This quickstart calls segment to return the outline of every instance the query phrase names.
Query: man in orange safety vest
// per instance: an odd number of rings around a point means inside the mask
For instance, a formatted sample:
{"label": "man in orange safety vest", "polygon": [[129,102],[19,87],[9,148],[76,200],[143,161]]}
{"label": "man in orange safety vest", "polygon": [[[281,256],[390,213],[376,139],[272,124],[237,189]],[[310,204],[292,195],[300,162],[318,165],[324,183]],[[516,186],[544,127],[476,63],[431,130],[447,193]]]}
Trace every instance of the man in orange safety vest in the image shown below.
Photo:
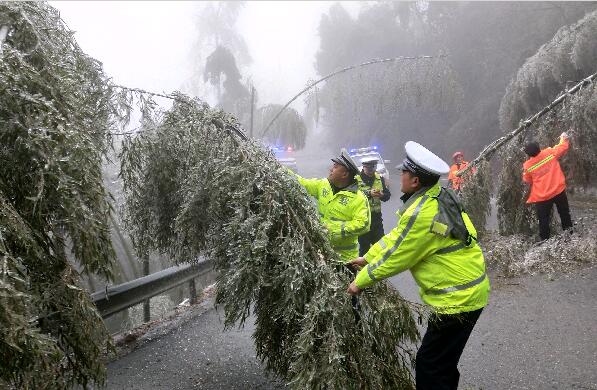
{"label": "man in orange safety vest", "polygon": [[523,181],[530,185],[530,193],[527,202],[535,204],[539,225],[539,234],[542,241],[550,238],[550,223],[551,211],[555,203],[560,218],[563,230],[570,229],[572,225],[566,191],[565,177],[558,161],[567,151],[569,147],[569,136],[565,132],[560,135],[560,142],[555,146],[541,150],[538,143],[534,141],[527,143],[524,148],[525,153],[530,157],[523,165]]}
{"label": "man in orange safety vest", "polygon": [[458,193],[459,193],[462,187],[463,182],[465,178],[457,176],[457,173],[463,170],[470,164],[466,161],[464,161],[464,155],[462,151],[456,151],[452,157],[455,164],[451,165],[448,177],[449,183],[449,187]]}

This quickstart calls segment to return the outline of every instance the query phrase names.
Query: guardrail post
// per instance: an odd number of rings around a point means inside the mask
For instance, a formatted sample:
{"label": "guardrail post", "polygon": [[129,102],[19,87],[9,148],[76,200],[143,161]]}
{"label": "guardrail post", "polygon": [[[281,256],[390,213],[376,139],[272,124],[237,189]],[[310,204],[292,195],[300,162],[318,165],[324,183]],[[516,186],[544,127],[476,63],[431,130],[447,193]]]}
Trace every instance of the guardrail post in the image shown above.
{"label": "guardrail post", "polygon": [[196,290],[195,279],[191,279],[189,282],[190,302],[190,304],[192,304],[196,303],[197,299],[197,294]]}
{"label": "guardrail post", "polygon": [[[194,264],[187,264],[170,267],[164,270],[158,271],[150,275],[135,279],[118,285],[110,286],[95,292],[91,296],[101,315],[105,319],[127,308],[147,302],[150,298],[161,294],[175,287],[188,283],[192,280],[207,274],[213,269],[211,261],[204,260]],[[194,288],[190,286],[190,294]],[[146,264],[143,260],[141,264]]]}
{"label": "guardrail post", "polygon": [[[146,299],[143,303],[144,322],[149,322],[151,318],[150,307],[150,299]],[[144,257],[143,262],[143,272],[145,276],[149,275],[149,259]]]}

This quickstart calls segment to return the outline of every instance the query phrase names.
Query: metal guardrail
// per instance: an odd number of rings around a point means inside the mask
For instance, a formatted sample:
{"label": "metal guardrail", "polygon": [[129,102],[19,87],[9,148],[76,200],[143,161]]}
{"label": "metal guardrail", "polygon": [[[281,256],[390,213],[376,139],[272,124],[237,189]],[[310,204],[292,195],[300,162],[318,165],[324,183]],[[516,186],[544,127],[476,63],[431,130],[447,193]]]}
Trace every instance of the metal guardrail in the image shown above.
{"label": "metal guardrail", "polygon": [[[127,282],[118,285],[110,286],[106,286],[105,290],[97,291],[90,296],[104,319],[130,307],[148,300],[153,297],[180,285],[186,282],[192,281],[196,278],[208,272],[212,269],[212,261],[205,260],[198,263],[176,266]],[[191,283],[191,295],[194,295],[194,283]]]}

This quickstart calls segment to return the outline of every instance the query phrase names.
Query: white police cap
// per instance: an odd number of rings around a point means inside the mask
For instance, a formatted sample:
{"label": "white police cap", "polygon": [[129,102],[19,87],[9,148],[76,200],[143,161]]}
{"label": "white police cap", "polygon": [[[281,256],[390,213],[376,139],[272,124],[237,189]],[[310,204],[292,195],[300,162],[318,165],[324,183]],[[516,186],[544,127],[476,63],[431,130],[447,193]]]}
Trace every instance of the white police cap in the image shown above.
{"label": "white police cap", "polygon": [[361,159],[361,163],[362,165],[367,164],[377,164],[379,160],[378,159],[378,158],[372,156],[368,156]]}
{"label": "white police cap", "polygon": [[426,148],[414,141],[408,141],[405,145],[405,150],[407,157],[399,167],[399,169],[407,170],[417,174],[420,174],[434,176],[440,176],[448,173],[450,168],[447,163]]}
{"label": "white police cap", "polygon": [[332,161],[341,165],[348,169],[349,171],[353,173],[357,173],[358,171],[358,167],[356,163],[353,158],[349,155],[348,151],[344,148],[342,148],[341,151],[340,156],[336,158],[332,158]]}

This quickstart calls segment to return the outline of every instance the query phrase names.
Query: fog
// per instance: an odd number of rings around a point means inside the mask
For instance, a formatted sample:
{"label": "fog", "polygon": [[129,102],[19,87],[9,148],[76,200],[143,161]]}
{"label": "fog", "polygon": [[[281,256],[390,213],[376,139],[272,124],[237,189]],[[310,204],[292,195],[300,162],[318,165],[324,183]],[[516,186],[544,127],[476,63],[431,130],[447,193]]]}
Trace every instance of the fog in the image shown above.
{"label": "fog", "polygon": [[[308,83],[345,67],[376,59],[424,55],[432,58],[399,61],[352,70],[328,80],[300,97],[278,118],[263,141],[299,149],[313,145],[335,148],[380,145],[385,155],[393,159],[401,155],[404,141],[414,140],[430,146],[448,160],[456,149],[471,157],[522,118],[516,114],[499,117],[500,106],[508,107],[507,88],[523,65],[563,27],[579,21],[586,13],[595,10],[596,3],[504,2],[246,2],[242,4],[219,2],[51,2],[58,8],[83,50],[103,63],[107,74],[117,83],[158,92],[178,90],[196,96],[233,114],[247,130],[253,125],[257,139],[284,104]],[[557,61],[572,71],[568,79],[577,79],[591,70],[568,58]],[[559,90],[563,79],[553,81],[554,89]],[[251,106],[252,86],[256,92],[256,102]],[[524,102],[527,107],[536,107],[534,102]]]}
{"label": "fog", "polygon": [[[197,15],[201,2],[176,1],[166,2],[122,2],[54,1],[50,3],[60,10],[62,18],[75,33],[75,37],[83,50],[103,63],[105,70],[118,84],[158,91],[181,90],[192,74],[193,45],[197,37]],[[314,57],[319,45],[317,29],[321,16],[334,2],[257,2],[247,2],[237,21],[238,32],[245,40],[253,61],[243,72],[245,76],[251,77],[258,91],[261,103],[283,103],[305,86],[307,79],[315,77]],[[343,3],[352,15],[356,15],[360,6],[358,2]]]}

